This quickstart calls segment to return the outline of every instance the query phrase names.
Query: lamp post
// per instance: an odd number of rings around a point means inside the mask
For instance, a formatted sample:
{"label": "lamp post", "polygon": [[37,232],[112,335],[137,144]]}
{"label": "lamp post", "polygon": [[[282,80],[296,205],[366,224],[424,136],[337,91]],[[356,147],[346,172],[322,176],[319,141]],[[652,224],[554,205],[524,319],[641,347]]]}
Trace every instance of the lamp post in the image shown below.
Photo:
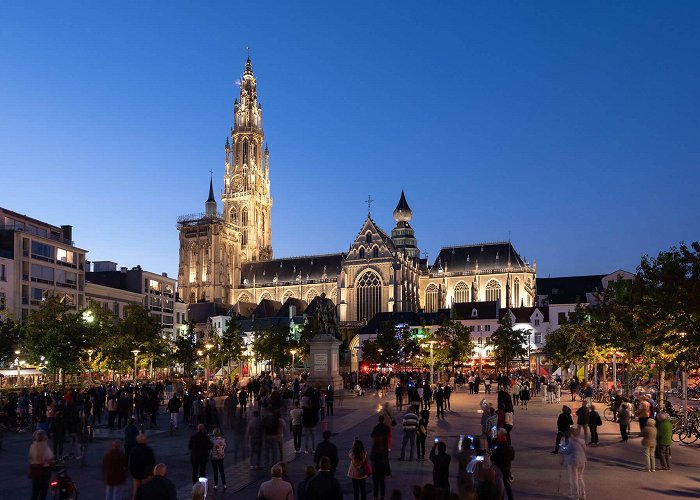
{"label": "lamp post", "polygon": [[207,387],[208,387],[211,375],[210,370],[211,372],[210,363],[210,352],[214,345],[210,343],[205,344],[205,346],[207,353],[207,362],[206,379]]}
{"label": "lamp post", "polygon": [[296,349],[291,349],[290,351],[292,358],[291,369],[291,373],[293,379],[294,376],[294,367],[295,355],[297,351]]}
{"label": "lamp post", "polygon": [[133,380],[134,378],[134,383],[136,383],[137,377],[137,360],[138,356],[141,351],[137,349],[135,349],[130,352],[134,355],[134,375]]}
{"label": "lamp post", "polygon": [[[683,398],[684,425],[687,426],[688,424],[688,404],[687,395],[688,391],[687,382],[687,373],[685,365],[685,362],[682,362],[681,383]],[[678,334],[684,340],[687,335],[688,334],[684,332]]]}
{"label": "lamp post", "polygon": [[431,386],[433,385],[434,381],[434,354],[433,350],[434,348],[435,340],[431,340],[426,343],[430,345],[430,382]]}
{"label": "lamp post", "polygon": [[92,349],[87,349],[87,352],[89,357],[88,374],[91,381],[91,371],[92,373],[91,364],[91,360],[92,356],[95,351]]}

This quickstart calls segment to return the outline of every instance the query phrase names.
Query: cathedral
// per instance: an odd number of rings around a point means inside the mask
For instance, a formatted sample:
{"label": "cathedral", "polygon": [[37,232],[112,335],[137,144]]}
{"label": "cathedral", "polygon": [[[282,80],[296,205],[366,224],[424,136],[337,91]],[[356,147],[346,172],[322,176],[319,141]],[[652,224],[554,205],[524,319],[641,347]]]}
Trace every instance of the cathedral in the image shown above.
{"label": "cathedral", "polygon": [[433,262],[421,258],[414,228],[410,224],[413,215],[403,191],[392,215],[396,224],[389,235],[376,223],[369,212],[348,249],[340,253],[273,259],[271,224],[272,199],[271,194],[269,152],[264,136],[261,106],[251,62],[249,57],[241,80],[239,97],[234,104],[233,126],[225,143],[224,182],[220,212],[211,180],[204,213],[180,216],[177,222],[179,234],[179,298],[188,303],[211,302],[229,306],[237,311],[250,310],[263,301],[277,304],[280,308],[289,300],[308,305],[323,293],[336,305],[337,317],[344,336],[350,336],[380,312],[434,312],[457,303],[495,301],[503,307],[534,306],[536,294],[536,263],[530,264],[520,257],[510,242],[482,243],[442,248]]}

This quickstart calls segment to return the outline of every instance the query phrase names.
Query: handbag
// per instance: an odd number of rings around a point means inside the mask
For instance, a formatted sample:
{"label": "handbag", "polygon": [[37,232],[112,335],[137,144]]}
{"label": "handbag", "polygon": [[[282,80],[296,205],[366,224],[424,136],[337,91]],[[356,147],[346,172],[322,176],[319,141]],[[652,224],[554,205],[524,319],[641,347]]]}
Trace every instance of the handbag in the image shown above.
{"label": "handbag", "polygon": [[363,471],[366,476],[368,476],[372,475],[372,468],[369,462],[365,461],[363,466],[364,470],[365,471]]}
{"label": "handbag", "polygon": [[43,476],[44,470],[44,469],[43,465],[39,464],[31,464],[29,465],[28,474],[28,478],[31,479],[39,479]]}

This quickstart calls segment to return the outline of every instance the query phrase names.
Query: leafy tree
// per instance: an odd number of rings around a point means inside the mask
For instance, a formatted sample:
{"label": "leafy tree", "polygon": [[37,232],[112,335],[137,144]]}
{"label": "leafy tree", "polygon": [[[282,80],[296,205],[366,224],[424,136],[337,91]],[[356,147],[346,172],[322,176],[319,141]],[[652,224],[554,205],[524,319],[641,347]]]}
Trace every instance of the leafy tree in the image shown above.
{"label": "leafy tree", "polygon": [[510,312],[506,311],[499,323],[499,327],[491,336],[489,343],[493,347],[495,360],[498,367],[507,370],[510,361],[515,358],[525,356],[527,352],[527,348],[523,345],[526,342],[527,336],[524,331],[513,329],[512,324],[512,318]]}
{"label": "leafy tree", "polygon": [[183,365],[185,373],[190,374],[194,371],[198,358],[197,351],[203,349],[203,342],[198,336],[195,330],[195,323],[192,321],[188,321],[183,332],[178,333],[173,342],[170,357],[170,361]]}
{"label": "leafy tree", "polygon": [[240,360],[242,351],[244,347],[244,341],[241,335],[240,325],[236,318],[231,317],[227,327],[220,337],[221,344],[221,348],[220,348],[225,360]]}
{"label": "leafy tree", "polygon": [[362,350],[362,360],[372,364],[397,364],[405,362],[415,355],[420,352],[420,345],[419,340],[413,337],[409,328],[406,327],[398,328],[395,322],[391,321],[385,321],[380,326],[376,339],[363,341]]}
{"label": "leafy tree", "polygon": [[89,328],[80,313],[73,312],[56,297],[49,297],[41,306],[39,310],[32,312],[27,319],[24,346],[28,352],[30,361],[37,362],[44,356],[47,367],[55,373],[61,372],[62,376],[67,372],[77,372],[81,366],[81,361],[89,344]]}
{"label": "leafy tree", "polygon": [[446,319],[430,339],[435,341],[437,349],[434,348],[434,364],[445,367],[451,365],[454,369],[454,364],[461,361],[470,356],[473,346],[470,337],[470,331],[468,327],[464,325],[459,321]]}
{"label": "leafy tree", "polygon": [[270,360],[272,363],[272,369],[274,372],[275,366],[285,366],[291,364],[291,355],[290,350],[297,347],[297,343],[292,340],[288,326],[283,324],[272,324],[266,321],[255,324],[253,328],[254,332],[254,339],[252,345],[252,349],[256,356],[260,360]]}
{"label": "leafy tree", "polygon": [[169,352],[169,343],[162,337],[160,325],[143,306],[130,305],[125,308],[126,316],[116,325],[115,334],[105,341],[104,351],[109,368],[124,371],[128,371],[133,365],[133,355],[131,351],[137,348],[140,352],[138,359],[140,366],[145,367],[152,363],[156,366],[167,361]]}
{"label": "leafy tree", "polygon": [[22,327],[20,323],[8,318],[3,321],[0,319],[0,366],[10,363],[16,358],[14,351],[21,345],[22,333]]}

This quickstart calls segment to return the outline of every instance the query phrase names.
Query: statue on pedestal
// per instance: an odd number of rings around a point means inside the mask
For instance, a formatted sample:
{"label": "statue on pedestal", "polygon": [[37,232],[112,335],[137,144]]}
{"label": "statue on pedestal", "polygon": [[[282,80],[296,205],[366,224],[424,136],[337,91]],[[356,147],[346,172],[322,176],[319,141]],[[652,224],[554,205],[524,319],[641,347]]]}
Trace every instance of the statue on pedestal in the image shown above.
{"label": "statue on pedestal", "polygon": [[338,337],[338,329],[335,320],[335,316],[334,305],[330,299],[326,298],[325,293],[322,293],[320,297],[318,309],[316,313],[316,317],[318,326],[318,330],[317,335],[330,335],[334,337]]}

